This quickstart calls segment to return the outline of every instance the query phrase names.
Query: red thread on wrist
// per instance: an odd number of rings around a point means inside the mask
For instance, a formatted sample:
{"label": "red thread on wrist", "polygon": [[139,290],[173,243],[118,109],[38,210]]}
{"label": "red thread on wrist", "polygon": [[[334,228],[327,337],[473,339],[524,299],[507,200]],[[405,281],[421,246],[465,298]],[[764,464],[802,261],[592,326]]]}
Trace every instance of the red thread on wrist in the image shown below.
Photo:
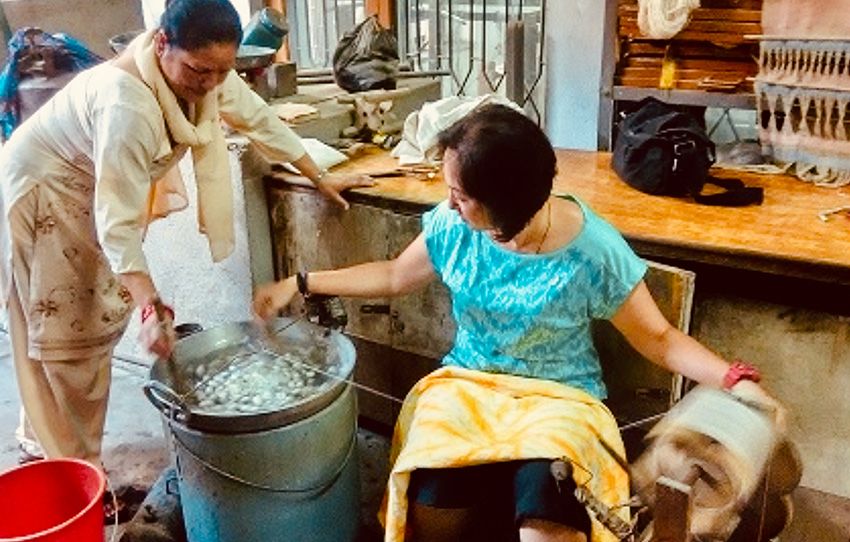
{"label": "red thread on wrist", "polygon": [[144,323],[152,315],[156,314],[157,310],[157,303],[161,308],[163,314],[168,314],[171,320],[173,321],[175,316],[174,310],[169,306],[156,299],[155,301],[144,305],[141,309],[141,322]]}
{"label": "red thread on wrist", "polygon": [[730,389],[736,384],[742,380],[749,380],[758,383],[761,379],[761,375],[758,369],[752,365],[736,359],[730,366],[723,378],[723,388]]}

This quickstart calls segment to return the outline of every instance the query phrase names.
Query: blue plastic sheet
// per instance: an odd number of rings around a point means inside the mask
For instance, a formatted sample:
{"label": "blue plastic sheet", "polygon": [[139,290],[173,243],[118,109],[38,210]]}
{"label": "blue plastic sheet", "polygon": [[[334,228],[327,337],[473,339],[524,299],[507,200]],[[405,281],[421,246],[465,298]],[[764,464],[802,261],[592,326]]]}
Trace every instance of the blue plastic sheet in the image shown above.
{"label": "blue plastic sheet", "polygon": [[36,28],[23,28],[16,31],[9,41],[7,61],[0,75],[0,134],[5,142],[20,122],[20,101],[18,88],[24,74],[20,71],[20,62],[36,48],[47,49],[52,51],[58,72],[81,71],[103,61],[101,57],[91,51],[76,39],[63,33],[50,34]]}

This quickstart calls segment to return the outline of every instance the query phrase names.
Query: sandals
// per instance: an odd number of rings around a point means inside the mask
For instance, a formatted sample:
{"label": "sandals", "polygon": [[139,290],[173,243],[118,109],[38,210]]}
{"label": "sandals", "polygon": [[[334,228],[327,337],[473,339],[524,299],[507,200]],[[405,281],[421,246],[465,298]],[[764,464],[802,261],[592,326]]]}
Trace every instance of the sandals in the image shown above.
{"label": "sandals", "polygon": [[107,490],[103,495],[104,517],[104,523],[108,526],[117,523],[119,524],[127,522],[133,518],[147,495],[147,491],[131,486],[125,486],[117,489],[113,492]]}
{"label": "sandals", "polygon": [[23,465],[28,463],[45,459],[44,455],[35,451],[29,447],[19,443],[18,448],[19,452],[17,461],[19,465]]}

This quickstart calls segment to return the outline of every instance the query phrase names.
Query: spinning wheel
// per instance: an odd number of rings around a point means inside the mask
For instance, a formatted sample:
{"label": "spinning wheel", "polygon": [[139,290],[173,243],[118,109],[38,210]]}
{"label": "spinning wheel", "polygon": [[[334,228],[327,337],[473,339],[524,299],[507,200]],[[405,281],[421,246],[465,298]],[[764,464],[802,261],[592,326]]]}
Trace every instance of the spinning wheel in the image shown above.
{"label": "spinning wheel", "polygon": [[[649,448],[630,468],[634,496],[628,506],[637,511],[632,522],[627,522],[579,485],[576,495],[596,518],[621,540],[639,542],[738,541],[766,541],[777,535],[784,527],[790,512],[788,494],[800,483],[801,467],[795,448],[777,432],[772,413],[731,393],[709,388],[697,387],[686,395],[649,433]],[[553,476],[561,481],[570,474],[571,466],[561,460],[553,463]],[[648,523],[642,519],[652,517]]]}

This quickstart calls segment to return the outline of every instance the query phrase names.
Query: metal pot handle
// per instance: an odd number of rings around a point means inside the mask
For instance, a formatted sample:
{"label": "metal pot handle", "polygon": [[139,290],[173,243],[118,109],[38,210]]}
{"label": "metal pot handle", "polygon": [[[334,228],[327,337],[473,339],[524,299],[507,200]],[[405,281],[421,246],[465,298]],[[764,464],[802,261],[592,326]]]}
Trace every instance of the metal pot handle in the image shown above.
{"label": "metal pot handle", "polygon": [[189,407],[187,406],[182,397],[175,392],[167,385],[159,381],[153,380],[149,380],[143,386],[143,391],[151,403],[163,414],[169,419],[173,420],[186,424],[191,415]]}
{"label": "metal pot handle", "polygon": [[[295,488],[286,488],[269,486],[264,484],[247,480],[225,470],[213,464],[201,457],[181,440],[177,432],[171,428],[170,435],[174,443],[184,450],[193,459],[209,470],[231,481],[251,487],[255,489],[277,493],[291,494],[302,493],[312,493],[316,495],[321,494],[333,485],[342,474],[354,455],[357,444],[357,424],[355,423],[348,449],[344,458],[334,471],[326,480],[310,486]],[[176,466],[178,477],[182,478],[183,474],[178,460]]]}

